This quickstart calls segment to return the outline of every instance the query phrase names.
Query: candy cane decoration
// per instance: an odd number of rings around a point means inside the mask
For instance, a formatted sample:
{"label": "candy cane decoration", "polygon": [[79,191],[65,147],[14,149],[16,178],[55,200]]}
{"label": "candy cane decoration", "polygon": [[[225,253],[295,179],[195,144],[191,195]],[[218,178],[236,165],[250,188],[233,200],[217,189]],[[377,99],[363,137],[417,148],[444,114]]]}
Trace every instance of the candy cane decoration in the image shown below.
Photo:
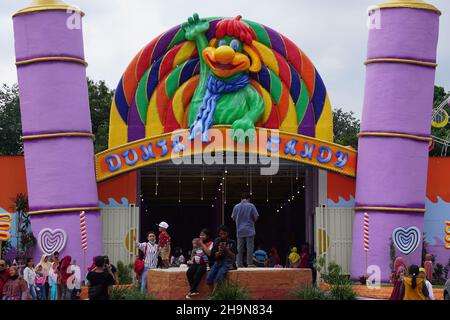
{"label": "candy cane decoration", "polygon": [[365,252],[369,252],[369,215],[366,211],[366,213],[364,213],[364,250]]}
{"label": "candy cane decoration", "polygon": [[85,211],[81,211],[80,214],[80,221],[81,235],[82,247],[84,251],[86,251],[88,246],[87,244],[87,240],[86,223],[86,218]]}

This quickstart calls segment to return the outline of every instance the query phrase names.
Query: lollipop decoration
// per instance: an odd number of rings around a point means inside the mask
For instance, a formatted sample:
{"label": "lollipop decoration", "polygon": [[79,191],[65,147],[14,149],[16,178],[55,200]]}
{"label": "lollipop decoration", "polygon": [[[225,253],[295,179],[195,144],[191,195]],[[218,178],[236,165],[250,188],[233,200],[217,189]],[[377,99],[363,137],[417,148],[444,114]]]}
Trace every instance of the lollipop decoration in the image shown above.
{"label": "lollipop decoration", "polygon": [[51,255],[56,252],[61,252],[64,248],[66,244],[67,240],[67,235],[65,231],[61,229],[57,229],[53,230],[49,228],[44,228],[39,232],[37,240],[39,246],[42,252],[47,255]]}
{"label": "lollipop decoration", "polygon": [[405,228],[399,227],[394,230],[392,234],[393,243],[398,250],[403,254],[408,255],[414,252],[419,246],[421,238],[421,234],[420,230],[416,227]]}

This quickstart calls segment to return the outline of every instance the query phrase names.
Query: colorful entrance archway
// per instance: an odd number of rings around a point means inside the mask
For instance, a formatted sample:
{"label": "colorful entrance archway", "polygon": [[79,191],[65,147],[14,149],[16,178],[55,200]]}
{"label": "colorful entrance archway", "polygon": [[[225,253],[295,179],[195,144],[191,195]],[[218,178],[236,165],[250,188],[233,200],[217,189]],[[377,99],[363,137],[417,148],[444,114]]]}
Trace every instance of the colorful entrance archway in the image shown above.
{"label": "colorful entrance archway", "polygon": [[[200,63],[199,53],[194,42],[187,40],[183,27],[179,25],[162,34],[153,40],[138,53],[126,69],[118,85],[111,109],[109,139],[109,148],[126,144],[126,143],[188,127],[186,117],[189,105],[199,81]],[[259,72],[251,74],[251,83],[262,97],[264,101],[264,113],[256,126],[271,129],[277,129],[291,133],[297,133],[332,142],[333,138],[333,130],[331,106],[323,80],[310,60],[291,40],[270,28],[254,22],[245,20],[255,36],[251,46],[264,64]],[[205,33],[207,40],[211,42],[215,40],[217,25],[223,18],[208,18],[209,28]]]}
{"label": "colorful entrance archway", "polygon": [[[33,232],[38,238],[41,252],[53,252],[60,247],[81,262],[83,252],[90,257],[103,251],[98,195],[94,175],[93,149],[81,24],[75,29],[67,28],[68,9],[73,9],[61,1],[35,0],[31,6],[15,14],[14,23],[22,124],[27,177]],[[358,277],[368,272],[364,262],[363,213],[370,211],[372,239],[368,263],[381,267],[381,280],[388,280],[390,275],[388,245],[394,230],[401,228],[422,231],[425,211],[426,168],[430,130],[431,108],[436,64],[436,53],[440,10],[419,0],[406,1],[391,1],[381,5],[369,15],[375,22],[383,12],[383,29],[371,26],[368,49],[366,94],[360,147],[353,242],[352,277]],[[349,150],[332,144],[331,108],[324,84],[310,60],[290,40],[267,27],[247,20],[243,36],[228,28],[219,32],[220,41],[215,41],[221,19],[209,18],[207,29],[202,22],[195,32],[204,32],[201,45],[210,48],[207,55],[218,69],[229,70],[210,57],[223,40],[230,49],[220,50],[221,62],[230,61],[230,50],[238,51],[244,65],[249,61],[250,77],[234,78],[236,87],[245,86],[256,105],[246,102],[245,106],[259,106],[251,119],[240,119],[239,127],[265,129],[285,135],[291,144],[283,150],[287,157],[292,152],[311,155],[332,165],[344,161],[343,154]],[[127,69],[119,84],[111,111],[109,152],[131,147],[120,154],[128,167],[136,161],[130,143],[148,142],[162,134],[170,134],[188,128],[192,121],[188,119],[189,106],[202,79],[202,62],[198,40],[195,44],[180,25],[158,37],[140,51]],[[90,232],[88,249],[82,247],[80,230],[76,227],[79,223],[80,211],[85,211]],[[221,92],[213,92],[206,100],[213,109]],[[421,249],[419,244],[410,262],[419,262]],[[81,21],[82,13],[74,9],[73,18]],[[242,41],[233,45],[229,34]],[[303,138],[303,149],[291,148],[298,145]],[[199,126],[202,133],[210,128],[210,121],[207,128]],[[116,165],[105,157],[103,163]],[[306,138],[311,140],[305,149]],[[212,84],[224,85],[219,80]],[[220,112],[226,118],[226,109]],[[233,86],[229,92],[237,92]],[[151,157],[148,147],[146,156]],[[220,125],[233,123],[213,123]]]}
{"label": "colorful entrance archway", "polygon": [[[243,43],[242,49],[252,64],[249,69],[250,85],[255,89],[263,104],[263,111],[254,123],[258,133],[267,132],[268,140],[258,139],[255,153],[267,153],[355,177],[356,173],[356,150],[333,144],[333,121],[330,101],[323,80],[309,58],[288,38],[268,27],[254,22],[240,19],[212,18],[200,19],[194,14],[199,23],[205,22],[204,39],[215,50],[220,47],[219,41],[227,32],[239,40],[240,35],[242,40],[253,39]],[[199,53],[199,43],[186,34],[186,25],[178,25],[154,39],[137,54],[125,71],[118,85],[111,107],[109,138],[109,150],[96,155],[97,180],[102,181],[111,177],[154,163],[167,160],[168,150],[175,140],[185,148],[190,144],[186,128],[190,127],[188,115],[192,99],[206,82],[201,82],[204,50]],[[223,141],[221,145],[216,145],[217,150],[236,150],[236,144]],[[189,147],[184,152],[185,156],[204,152]],[[161,143],[158,160],[154,155],[157,142]],[[270,137],[277,134],[276,146],[272,149]],[[235,30],[229,30],[227,23],[241,25]],[[247,27],[248,35],[243,36],[238,33]],[[226,132],[223,127],[216,129]],[[252,65],[258,65],[254,70]],[[213,123],[221,125],[226,123]]]}

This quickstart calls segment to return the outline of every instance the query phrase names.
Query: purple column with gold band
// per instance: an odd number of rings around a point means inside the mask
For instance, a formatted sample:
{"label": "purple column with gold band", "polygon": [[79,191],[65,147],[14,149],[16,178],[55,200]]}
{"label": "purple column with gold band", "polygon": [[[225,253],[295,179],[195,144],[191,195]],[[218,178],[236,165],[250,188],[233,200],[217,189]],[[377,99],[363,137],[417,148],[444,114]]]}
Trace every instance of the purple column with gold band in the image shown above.
{"label": "purple column with gold band", "polygon": [[35,254],[35,260],[39,261],[40,255],[45,251],[61,248],[61,258],[69,254],[82,267],[83,259],[79,215],[81,210],[86,211],[86,218],[88,245],[86,256],[90,262],[92,256],[103,254],[101,218],[99,213],[97,187],[95,177],[93,139],[91,124],[81,21],[81,12],[75,12],[67,5],[60,1],[34,1],[31,6],[16,13],[13,18],[20,99],[26,170],[32,229],[35,236],[40,242]]}
{"label": "purple column with gold band", "polygon": [[[421,1],[396,1],[379,5],[377,9],[371,12],[373,24],[369,32],[369,36],[364,105],[359,143],[355,217],[352,252],[352,278],[356,279],[366,274],[366,262],[364,248],[363,215],[366,211],[370,217],[368,265],[380,266],[381,282],[389,281],[391,271],[390,264],[390,243],[393,230],[399,227],[407,228],[416,227],[423,231],[427,177],[428,149],[430,135],[440,11],[434,7]],[[421,261],[421,246],[407,258],[408,263],[420,265]]]}

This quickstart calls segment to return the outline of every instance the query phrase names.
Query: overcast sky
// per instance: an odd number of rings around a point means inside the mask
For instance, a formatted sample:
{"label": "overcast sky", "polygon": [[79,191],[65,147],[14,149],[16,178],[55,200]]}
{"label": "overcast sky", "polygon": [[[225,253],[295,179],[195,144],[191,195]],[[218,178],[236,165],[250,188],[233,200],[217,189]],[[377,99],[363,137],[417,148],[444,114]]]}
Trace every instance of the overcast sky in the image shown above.
{"label": "overcast sky", "polygon": [[[353,110],[359,117],[361,113],[364,90],[365,69],[363,64],[365,60],[368,30],[366,26],[368,6],[384,1],[370,0],[260,0],[256,1],[240,0],[215,1],[209,0],[68,0],[66,2],[78,6],[85,12],[84,23],[84,33],[86,58],[89,64],[87,71],[89,77],[95,80],[105,80],[110,88],[115,88],[125,68],[138,51],[159,34],[184,21],[193,13],[198,12],[202,17],[215,16],[235,16],[240,14],[247,19],[265,24],[282,33],[295,42],[311,59],[322,76],[329,92],[333,108],[342,107],[346,110]],[[0,82],[11,84],[17,82],[15,65],[13,32],[11,15],[29,4],[31,0],[0,0]],[[441,34],[438,51],[438,64],[436,83],[450,90],[450,0],[428,0],[442,10],[440,30]]]}

